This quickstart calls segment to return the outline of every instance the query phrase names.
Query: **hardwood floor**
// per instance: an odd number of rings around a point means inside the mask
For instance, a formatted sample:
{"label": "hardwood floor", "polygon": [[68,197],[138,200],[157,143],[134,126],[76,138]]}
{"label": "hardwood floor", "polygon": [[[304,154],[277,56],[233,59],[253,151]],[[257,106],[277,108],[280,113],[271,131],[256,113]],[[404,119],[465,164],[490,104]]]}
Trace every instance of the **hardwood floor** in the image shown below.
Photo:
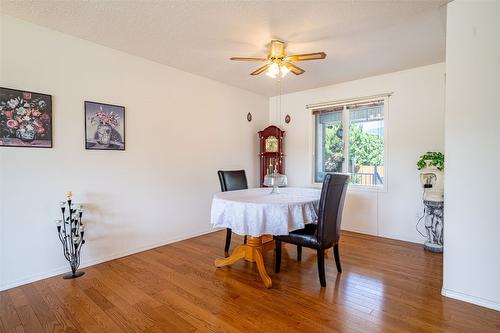
{"label": "hardwood floor", "polygon": [[[59,276],[0,292],[0,332],[185,332],[194,331],[237,332],[241,331],[256,332],[500,332],[500,313],[441,296],[442,259],[440,255],[424,252],[420,245],[345,232],[341,237],[340,250],[343,273],[337,274],[331,252],[326,264],[327,288],[320,288],[314,251],[304,249],[302,262],[295,261],[295,247],[287,245],[283,248],[281,272],[274,274],[272,252],[266,252],[265,261],[268,272],[273,281],[273,289],[264,288],[254,263],[239,262],[232,266],[216,269],[213,263],[216,258],[223,256],[225,230],[165,246],[84,269],[85,275],[77,280],[64,280]],[[242,237],[233,236],[232,248],[241,243]]]}

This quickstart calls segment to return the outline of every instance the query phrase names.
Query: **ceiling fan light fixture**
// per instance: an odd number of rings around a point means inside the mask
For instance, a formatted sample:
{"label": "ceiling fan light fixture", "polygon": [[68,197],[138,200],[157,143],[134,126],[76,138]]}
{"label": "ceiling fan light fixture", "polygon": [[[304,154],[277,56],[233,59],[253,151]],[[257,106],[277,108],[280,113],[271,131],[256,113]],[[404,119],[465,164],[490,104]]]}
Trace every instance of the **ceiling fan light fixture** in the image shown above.
{"label": "ceiling fan light fixture", "polygon": [[272,73],[268,71],[267,70],[266,74],[268,77],[273,78],[273,79],[277,77],[277,75]]}
{"label": "ceiling fan light fixture", "polygon": [[272,78],[277,78],[278,75],[282,76],[280,77],[285,77],[290,71],[290,70],[286,65],[275,62],[273,62],[268,68],[266,72],[266,75]]}
{"label": "ceiling fan light fixture", "polygon": [[267,75],[272,78],[276,78],[277,76],[280,72],[280,66],[276,63],[272,63],[267,70],[266,76]]}
{"label": "ceiling fan light fixture", "polygon": [[280,66],[281,76],[284,77],[290,72],[290,70],[287,66],[283,65]]}

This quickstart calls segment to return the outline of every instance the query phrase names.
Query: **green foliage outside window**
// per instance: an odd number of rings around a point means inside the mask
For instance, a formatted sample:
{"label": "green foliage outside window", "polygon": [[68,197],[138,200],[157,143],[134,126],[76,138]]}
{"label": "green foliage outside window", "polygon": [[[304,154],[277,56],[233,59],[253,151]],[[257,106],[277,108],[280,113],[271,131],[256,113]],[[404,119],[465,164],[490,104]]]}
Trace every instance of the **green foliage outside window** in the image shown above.
{"label": "green foliage outside window", "polygon": [[[363,131],[361,125],[355,124],[351,124],[350,129],[350,153],[351,163],[356,166],[366,165],[367,166],[380,166],[384,165],[384,145],[383,138],[375,134],[368,133]],[[338,131],[342,128],[341,124],[327,126],[325,129],[325,172],[342,172],[342,164],[344,160],[343,155],[343,143],[341,138],[337,135]]]}
{"label": "green foliage outside window", "polygon": [[351,124],[350,133],[350,154],[351,160],[354,165],[380,166],[384,165],[384,146],[383,137],[363,131],[361,125],[355,124]]}
{"label": "green foliage outside window", "polygon": [[344,160],[343,153],[343,141],[337,134],[339,130],[342,130],[342,126],[339,122],[339,124],[331,126],[326,126],[325,131],[325,172],[342,172],[342,164]]}

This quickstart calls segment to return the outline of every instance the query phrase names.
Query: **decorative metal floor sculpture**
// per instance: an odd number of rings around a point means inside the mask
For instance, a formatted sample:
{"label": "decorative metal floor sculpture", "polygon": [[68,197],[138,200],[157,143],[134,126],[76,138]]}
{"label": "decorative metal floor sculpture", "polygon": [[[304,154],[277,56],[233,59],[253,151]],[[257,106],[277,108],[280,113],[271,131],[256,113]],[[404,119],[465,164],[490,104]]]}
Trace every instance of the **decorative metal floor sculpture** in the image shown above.
{"label": "decorative metal floor sculpture", "polygon": [[63,251],[65,258],[69,261],[72,273],[63,276],[64,279],[72,279],[84,275],[84,272],[77,270],[80,264],[80,253],[82,245],[85,243],[84,236],[84,226],[81,221],[83,213],[83,209],[81,205],[72,203],[72,192],[66,192],[67,200],[60,202],[62,216],[62,220],[57,220],[56,223],[59,238],[63,246]]}

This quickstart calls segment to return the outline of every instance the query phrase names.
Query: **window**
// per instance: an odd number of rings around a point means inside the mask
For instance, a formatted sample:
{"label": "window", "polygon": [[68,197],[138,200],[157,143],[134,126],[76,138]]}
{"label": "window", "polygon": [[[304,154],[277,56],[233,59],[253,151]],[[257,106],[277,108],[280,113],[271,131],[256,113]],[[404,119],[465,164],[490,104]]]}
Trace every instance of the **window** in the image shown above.
{"label": "window", "polygon": [[351,183],[359,186],[376,187],[382,187],[384,183],[384,111],[385,99],[361,101],[313,109],[315,128],[315,161],[314,181],[319,183],[323,181],[325,174],[339,172],[351,174]]}

